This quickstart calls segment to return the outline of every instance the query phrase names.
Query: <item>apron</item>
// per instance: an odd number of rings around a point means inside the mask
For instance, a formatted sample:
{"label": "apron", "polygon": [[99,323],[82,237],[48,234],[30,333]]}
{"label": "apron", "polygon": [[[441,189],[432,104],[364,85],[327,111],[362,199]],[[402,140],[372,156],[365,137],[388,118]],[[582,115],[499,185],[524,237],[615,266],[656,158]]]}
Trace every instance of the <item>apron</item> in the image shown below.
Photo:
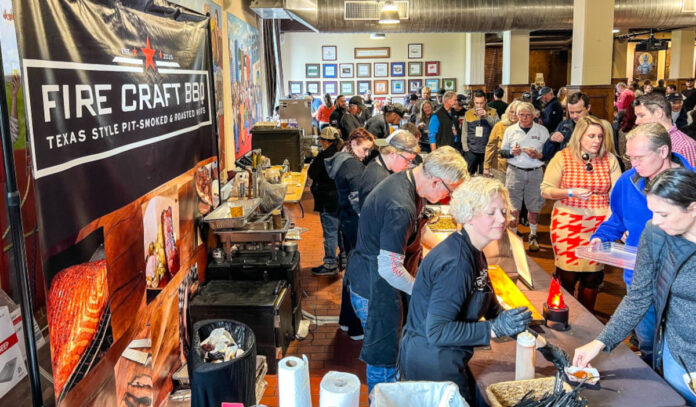
{"label": "apron", "polygon": [[[460,393],[470,405],[475,405],[476,386],[474,378],[468,366],[469,361],[473,355],[473,347],[464,345],[457,347],[437,347],[430,345],[424,336],[407,333],[403,338],[401,349],[399,368],[402,380],[451,381],[458,385]],[[457,319],[461,321],[476,322],[486,315],[496,298],[487,274],[487,264],[481,252],[475,252],[473,248],[463,242],[461,249],[464,258],[476,265],[475,269],[479,270],[478,275],[474,277],[468,298]]]}
{"label": "apron", "polygon": [[[402,292],[394,288],[382,278],[377,271],[375,263],[375,270],[370,270],[372,288],[368,305],[368,318],[360,359],[371,365],[392,368],[396,366],[398,358],[399,344],[407,302],[402,297]],[[413,194],[416,200],[416,213],[419,214],[414,222],[412,232],[407,242],[405,250],[404,266],[411,275],[416,275],[422,253],[421,240],[421,233],[428,219],[421,216],[425,203],[424,199],[417,196],[415,192],[415,180],[410,169],[406,175],[413,186]],[[369,317],[371,315],[379,315],[379,317]]]}

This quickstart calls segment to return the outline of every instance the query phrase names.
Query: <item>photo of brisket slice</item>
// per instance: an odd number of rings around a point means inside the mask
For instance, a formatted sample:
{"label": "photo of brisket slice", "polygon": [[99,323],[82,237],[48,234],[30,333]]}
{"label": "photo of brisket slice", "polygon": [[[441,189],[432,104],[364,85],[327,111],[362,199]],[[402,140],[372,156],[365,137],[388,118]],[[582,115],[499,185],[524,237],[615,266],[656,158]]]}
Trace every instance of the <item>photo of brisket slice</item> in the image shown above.
{"label": "photo of brisket slice", "polygon": [[54,388],[57,399],[67,381],[77,366],[83,354],[95,337],[101,319],[108,305],[108,293],[106,269],[106,260],[92,262],[80,264],[64,269],[55,276],[50,286],[47,303],[47,312],[54,381]]}
{"label": "photo of brisket slice", "polygon": [[179,255],[175,237],[172,213],[172,208],[168,206],[168,209],[164,210],[161,215],[161,225],[163,229],[164,245],[165,252],[167,263],[167,267],[172,278],[178,271],[180,267]]}

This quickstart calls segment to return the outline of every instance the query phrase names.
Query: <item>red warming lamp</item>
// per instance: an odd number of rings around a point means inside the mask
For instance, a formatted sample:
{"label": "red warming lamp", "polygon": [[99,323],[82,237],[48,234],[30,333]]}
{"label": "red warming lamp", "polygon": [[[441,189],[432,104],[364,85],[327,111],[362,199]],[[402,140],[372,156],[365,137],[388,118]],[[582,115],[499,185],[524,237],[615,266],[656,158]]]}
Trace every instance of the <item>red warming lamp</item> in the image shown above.
{"label": "red warming lamp", "polygon": [[548,297],[543,307],[543,315],[546,326],[559,331],[565,331],[569,329],[568,321],[569,319],[569,310],[564,302],[560,284],[558,279],[554,277],[551,281]]}

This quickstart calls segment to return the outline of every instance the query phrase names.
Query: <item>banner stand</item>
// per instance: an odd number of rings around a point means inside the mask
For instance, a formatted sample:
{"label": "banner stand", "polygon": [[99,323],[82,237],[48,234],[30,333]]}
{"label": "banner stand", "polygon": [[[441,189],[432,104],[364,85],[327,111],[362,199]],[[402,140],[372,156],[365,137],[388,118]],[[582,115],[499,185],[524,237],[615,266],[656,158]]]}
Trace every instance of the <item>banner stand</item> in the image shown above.
{"label": "banner stand", "polygon": [[[41,388],[38,358],[33,326],[33,307],[29,283],[27,261],[21,211],[21,198],[18,190],[12,144],[9,127],[9,116],[7,104],[6,86],[0,86],[0,133],[2,144],[3,161],[6,181],[7,208],[13,246],[14,268],[20,288],[20,300],[25,344],[27,352],[29,374],[33,406],[38,407],[43,405],[43,398]],[[2,53],[0,50],[0,78],[4,78],[2,58]]]}
{"label": "banner stand", "polygon": [[[210,95],[210,100],[214,103],[213,108],[211,113],[213,134],[213,138],[212,142],[213,146],[213,152],[217,159],[218,180],[220,180],[222,167],[225,164],[221,162],[219,146],[219,132],[217,118],[217,111],[215,85],[215,75],[212,48],[213,34],[211,30],[211,15],[208,11],[206,14],[208,21],[207,27],[208,37],[208,55],[210,63],[209,69],[210,81],[210,87],[209,91]],[[220,200],[222,199],[221,190],[221,182],[218,182],[218,196]]]}

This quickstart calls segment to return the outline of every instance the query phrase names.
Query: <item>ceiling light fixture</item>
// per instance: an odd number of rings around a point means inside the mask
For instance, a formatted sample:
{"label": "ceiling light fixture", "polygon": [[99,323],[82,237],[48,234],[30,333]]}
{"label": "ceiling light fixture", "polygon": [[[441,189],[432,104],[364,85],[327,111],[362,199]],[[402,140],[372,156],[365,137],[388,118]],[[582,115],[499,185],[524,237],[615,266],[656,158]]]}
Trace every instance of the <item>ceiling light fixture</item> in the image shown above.
{"label": "ceiling light fixture", "polygon": [[613,33],[618,33],[621,31],[618,29],[613,29]]}
{"label": "ceiling light fixture", "polygon": [[397,6],[390,0],[386,0],[383,5],[380,12],[379,17],[379,24],[396,24],[400,23],[399,15]]}
{"label": "ceiling light fixture", "polygon": [[386,38],[386,34],[384,33],[373,33],[370,35],[370,39],[377,40],[385,39]]}

